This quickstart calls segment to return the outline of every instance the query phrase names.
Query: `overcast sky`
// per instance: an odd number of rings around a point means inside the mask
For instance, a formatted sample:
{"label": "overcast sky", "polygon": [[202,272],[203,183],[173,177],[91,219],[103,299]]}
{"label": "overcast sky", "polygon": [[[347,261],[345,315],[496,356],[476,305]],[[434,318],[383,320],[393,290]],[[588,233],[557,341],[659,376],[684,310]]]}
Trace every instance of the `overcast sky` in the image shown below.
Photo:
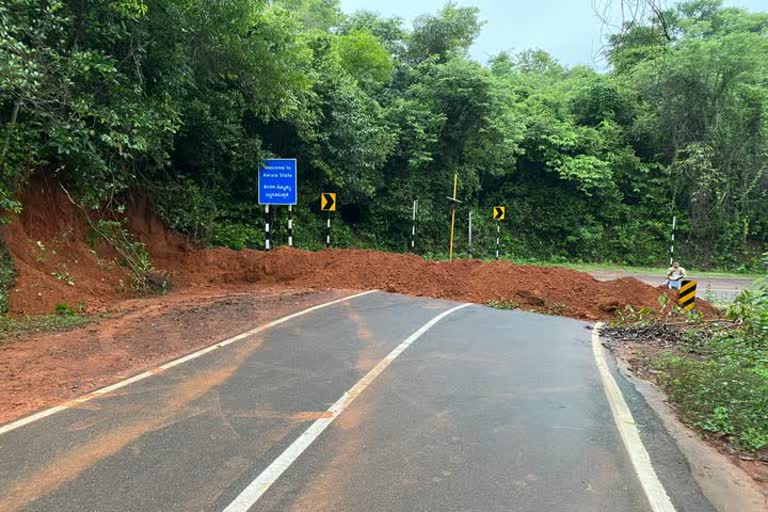
{"label": "overcast sky", "polygon": [[[504,50],[516,51],[531,48],[545,49],[566,65],[589,64],[600,68],[604,65],[599,55],[606,29],[595,14],[594,4],[603,5],[606,0],[457,0],[460,6],[475,6],[479,8],[481,19],[486,21],[483,31],[472,49],[472,57],[484,63],[489,56]],[[376,11],[388,16],[399,16],[405,19],[408,25],[418,15],[437,11],[445,4],[445,0],[341,0],[342,9],[348,13],[363,9]],[[768,0],[728,0],[726,4],[754,11],[768,11]]]}

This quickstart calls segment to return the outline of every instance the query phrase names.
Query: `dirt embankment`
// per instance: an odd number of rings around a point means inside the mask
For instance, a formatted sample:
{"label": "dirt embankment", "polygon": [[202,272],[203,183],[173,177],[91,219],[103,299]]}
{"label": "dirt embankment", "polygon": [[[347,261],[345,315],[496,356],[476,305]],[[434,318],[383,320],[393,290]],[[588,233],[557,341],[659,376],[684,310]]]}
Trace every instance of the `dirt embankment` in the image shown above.
{"label": "dirt embankment", "polygon": [[[136,199],[128,206],[128,226],[147,245],[156,268],[169,273],[176,288],[238,284],[279,285],[306,288],[380,289],[393,292],[479,303],[502,300],[525,309],[592,320],[613,318],[616,310],[628,304],[637,309],[658,307],[658,296],[664,292],[630,277],[602,283],[585,273],[561,268],[515,265],[508,262],[484,262],[477,260],[457,260],[449,263],[427,261],[417,256],[360,250],[328,250],[317,253],[285,248],[266,253],[262,251],[194,248],[181,237],[168,230],[152,212],[146,200]],[[37,177],[21,196],[25,211],[4,228],[4,237],[15,260],[18,274],[16,285],[10,292],[11,313],[16,314],[51,313],[57,303],[82,304],[92,311],[102,309],[129,297],[128,272],[115,261],[114,254],[103,244],[89,245],[89,229],[84,213],[73,206],[56,181]],[[700,303],[705,312],[711,312],[707,304]]]}

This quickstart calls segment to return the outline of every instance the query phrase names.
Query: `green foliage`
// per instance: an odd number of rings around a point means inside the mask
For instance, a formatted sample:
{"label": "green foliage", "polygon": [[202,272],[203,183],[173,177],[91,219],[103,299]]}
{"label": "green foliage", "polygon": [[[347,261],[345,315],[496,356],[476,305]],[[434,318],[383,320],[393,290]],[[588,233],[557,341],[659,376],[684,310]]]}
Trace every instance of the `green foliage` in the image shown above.
{"label": "green foliage", "polygon": [[[580,260],[652,265],[665,260],[671,215],[678,215],[677,251],[688,265],[750,269],[759,265],[759,249],[768,237],[768,37],[768,16],[706,2],[688,2],[627,26],[609,40],[610,71],[601,74],[585,67],[566,68],[541,49],[498,54],[486,66],[468,59],[468,51],[483,26],[478,9],[451,4],[406,26],[401,20],[363,11],[345,17],[337,0],[302,0],[202,2],[154,0],[5,0],[0,8],[0,216],[20,211],[14,193],[33,171],[56,174],[90,213],[118,207],[129,189],[144,189],[168,226],[205,245],[260,247],[263,216],[256,203],[258,161],[273,156],[298,158],[300,182],[296,240],[307,247],[322,246],[322,230],[316,204],[320,191],[337,191],[340,208],[335,224],[337,243],[404,251],[410,236],[410,204],[419,199],[417,247],[423,252],[445,252],[448,240],[448,196],[454,173],[459,175],[459,221],[464,224],[470,208],[475,212],[475,254],[492,255],[496,235],[489,208],[502,203],[509,208],[501,236],[507,256],[555,261]],[[131,242],[118,241],[136,275],[147,275],[151,265]],[[465,229],[460,229],[456,244],[466,246]]]}
{"label": "green foliage", "polygon": [[[662,382],[670,394],[670,398],[679,405],[693,423],[704,430],[731,437],[737,447],[755,450],[768,447],[768,330],[766,322],[768,318],[768,281],[764,275],[757,283],[754,290],[739,297],[729,312],[730,317],[742,320],[741,328],[717,332],[703,336],[688,336],[687,349],[694,356],[667,355],[657,362],[658,368],[662,370]],[[768,268],[768,253],[764,258]]]}
{"label": "green foliage", "polygon": [[264,231],[249,225],[228,223],[230,224],[217,225],[214,229],[212,240],[214,244],[227,247],[234,250],[241,250],[245,248],[262,248],[264,245]]}
{"label": "green foliage", "polygon": [[671,399],[695,425],[707,431],[730,436],[737,447],[755,450],[768,446],[768,375],[764,351],[761,365],[748,359],[746,354],[732,347],[704,360],[675,356],[667,356],[656,364],[662,371],[662,382]]}
{"label": "green foliage", "polygon": [[[733,319],[743,321],[746,329],[750,334],[756,343],[761,343],[768,347],[768,274],[765,274],[756,281],[753,289],[743,291],[729,307],[728,312],[728,316]],[[766,271],[768,271],[768,251],[763,256],[763,261]]]}
{"label": "green foliage", "polygon": [[385,84],[390,78],[394,69],[390,54],[373,34],[367,31],[353,30],[347,34],[339,37],[338,48],[342,66],[348,73],[364,86],[370,87]]}
{"label": "green foliage", "polygon": [[15,268],[14,263],[7,246],[2,238],[0,238],[0,316],[5,315],[9,310],[8,292],[15,283]]}
{"label": "green foliage", "polygon": [[[94,321],[94,317],[76,313],[72,314],[59,314],[58,312],[54,314],[25,317],[0,316],[0,345],[13,341],[22,335],[26,335],[32,333],[38,333],[59,332],[74,329],[88,324]],[[63,305],[72,310],[69,306]]]}
{"label": "green foliage", "polygon": [[472,7],[459,7],[453,2],[448,2],[437,15],[423,15],[416,18],[408,46],[408,55],[413,61],[418,62],[434,57],[443,60],[455,55],[464,55],[479,34],[483,23],[478,20],[479,9]]}
{"label": "green foliage", "polygon": [[57,315],[71,316],[76,314],[74,310],[69,306],[66,304],[62,303],[58,303],[55,307],[55,311]]}
{"label": "green foliage", "polygon": [[657,312],[650,308],[646,307],[637,309],[628,304],[624,308],[616,311],[617,318],[611,322],[611,326],[621,326],[636,325],[643,326],[652,324],[657,319]]}
{"label": "green foliage", "polygon": [[[131,286],[136,291],[166,291],[169,286],[166,278],[155,276],[150,256],[144,243],[135,239],[125,226],[125,221],[101,219],[93,225],[95,232],[111,246],[119,254],[121,263],[131,270]],[[75,285],[73,280],[70,285]]]}

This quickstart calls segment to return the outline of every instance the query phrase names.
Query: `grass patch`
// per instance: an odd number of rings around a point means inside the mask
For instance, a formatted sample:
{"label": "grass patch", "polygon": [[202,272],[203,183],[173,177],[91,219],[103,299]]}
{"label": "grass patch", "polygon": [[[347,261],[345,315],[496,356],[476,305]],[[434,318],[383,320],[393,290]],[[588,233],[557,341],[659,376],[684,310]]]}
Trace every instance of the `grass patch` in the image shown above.
{"label": "grass patch", "polygon": [[685,336],[677,354],[665,353],[653,359],[652,364],[659,372],[659,380],[673,402],[688,421],[697,427],[718,436],[725,436],[737,449],[758,450],[768,447],[768,346],[739,329],[701,337],[694,330]]}
{"label": "grass patch", "polygon": [[0,317],[0,344],[13,339],[23,334],[58,332],[74,329],[89,324],[97,319],[94,315],[71,314],[52,314],[45,315],[18,317]]}

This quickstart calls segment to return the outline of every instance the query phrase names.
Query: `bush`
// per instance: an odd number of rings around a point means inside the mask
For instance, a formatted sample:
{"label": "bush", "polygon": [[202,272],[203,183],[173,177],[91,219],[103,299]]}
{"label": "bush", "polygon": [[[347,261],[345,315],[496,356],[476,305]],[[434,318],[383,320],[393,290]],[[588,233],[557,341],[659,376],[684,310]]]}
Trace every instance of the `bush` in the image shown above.
{"label": "bush", "polygon": [[255,249],[262,248],[264,244],[264,231],[253,226],[237,223],[229,224],[216,224],[213,230],[212,242],[214,245],[227,247],[234,250],[241,250],[245,248],[250,248]]}
{"label": "bush", "polygon": [[768,446],[768,374],[765,367],[755,366],[739,357],[721,357],[705,360],[699,360],[667,355],[658,366],[662,369],[661,380],[671,399],[694,425],[707,431],[730,436],[735,446],[739,448],[755,450]]}
{"label": "bush", "polygon": [[[745,329],[754,337],[755,341],[768,346],[768,276],[764,276],[757,281],[754,289],[742,292],[729,309],[728,314],[733,319],[739,319],[743,321],[745,325]],[[768,270],[768,251],[763,255],[763,263]]]}
{"label": "bush", "polygon": [[69,305],[62,303],[58,303],[60,304],[56,304],[55,309],[56,314],[64,316],[72,316],[76,314],[74,310]]}

